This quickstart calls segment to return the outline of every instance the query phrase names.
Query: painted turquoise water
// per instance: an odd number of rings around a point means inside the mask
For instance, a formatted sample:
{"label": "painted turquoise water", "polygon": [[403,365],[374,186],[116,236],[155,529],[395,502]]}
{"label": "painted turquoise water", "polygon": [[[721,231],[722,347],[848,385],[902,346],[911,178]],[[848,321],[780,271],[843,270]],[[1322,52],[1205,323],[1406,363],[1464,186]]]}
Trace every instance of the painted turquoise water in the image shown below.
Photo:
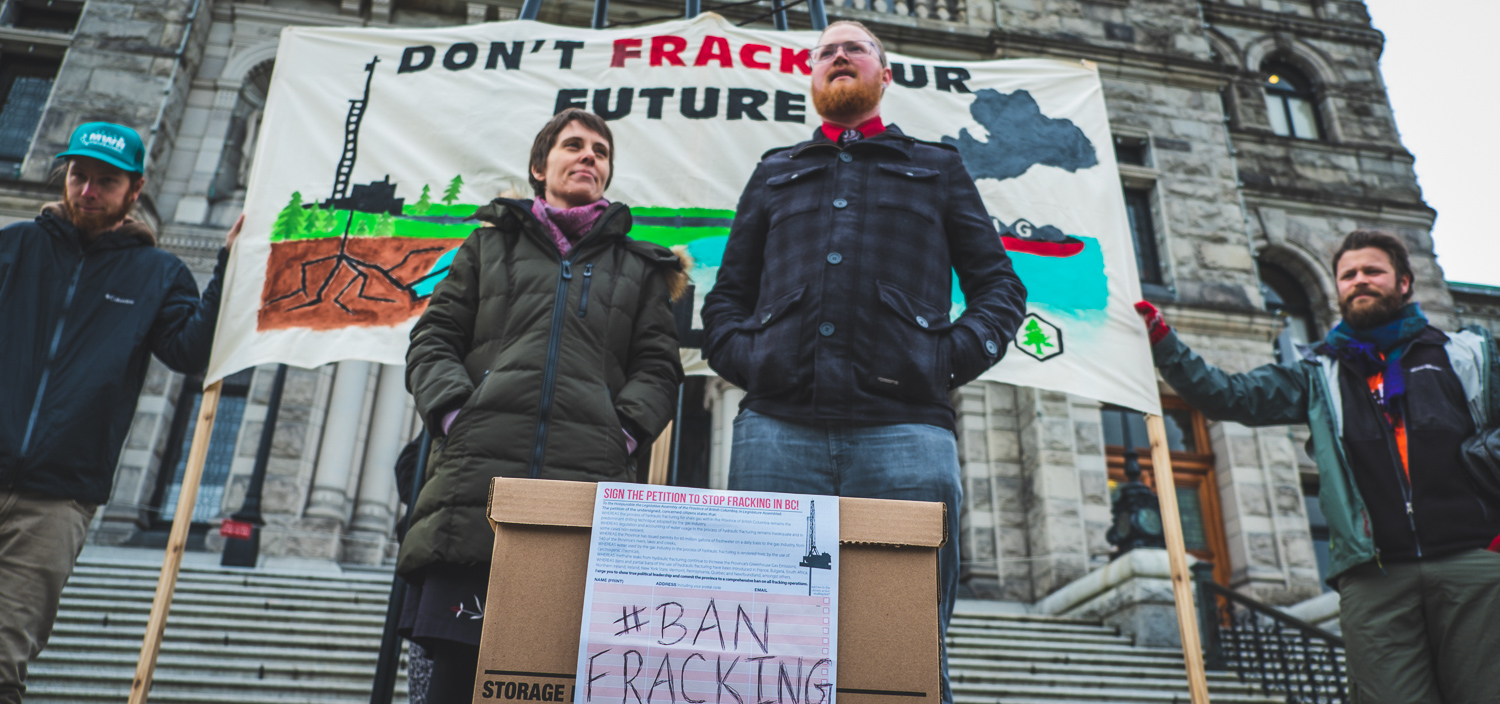
{"label": "painted turquoise water", "polygon": [[[1102,251],[1096,238],[1078,237],[1085,245],[1083,251],[1069,258],[1047,257],[1015,252],[1010,254],[1016,272],[1028,289],[1028,306],[1040,305],[1062,314],[1072,313],[1075,317],[1090,317],[1088,313],[1105,310],[1108,294]],[[688,244],[689,253],[694,257],[696,269],[716,269],[721,265],[727,237],[704,237]],[[961,314],[966,303],[955,273],[953,283],[953,317]],[[701,286],[700,277],[694,276],[695,282]]]}
{"label": "painted turquoise water", "polygon": [[[442,255],[432,266],[426,274],[431,277],[424,279],[411,288],[417,296],[430,296],[438,283],[446,278],[447,272],[459,248],[455,247]],[[431,276],[434,272],[442,272],[440,276]]]}

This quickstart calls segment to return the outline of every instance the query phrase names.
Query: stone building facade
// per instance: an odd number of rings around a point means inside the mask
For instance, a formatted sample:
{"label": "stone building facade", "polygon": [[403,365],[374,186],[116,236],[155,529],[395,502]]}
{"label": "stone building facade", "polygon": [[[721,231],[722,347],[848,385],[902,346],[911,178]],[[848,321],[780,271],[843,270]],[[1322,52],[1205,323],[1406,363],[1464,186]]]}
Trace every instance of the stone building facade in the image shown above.
{"label": "stone building facade", "polygon": [[[1429,238],[1435,212],[1424,203],[1382,84],[1379,63],[1383,40],[1359,0],[901,0],[828,6],[829,16],[869,23],[893,51],[922,57],[968,60],[1033,57],[1094,61],[1101,75],[1146,292],[1188,343],[1217,365],[1240,372],[1325,335],[1338,316],[1328,258],[1348,230],[1377,227],[1399,234],[1413,251],[1418,299],[1440,328],[1476,323],[1500,330],[1500,289],[1445,284]],[[162,242],[206,281],[222,235],[240,211],[259,125],[281,30],[289,26],[435,26],[514,19],[520,0],[6,0],[0,18],[0,220],[30,218],[59,188],[46,179],[74,126],[104,118],[137,128],[149,145],[148,183],[140,214],[158,226]],[[980,381],[954,392],[966,495],[961,535],[966,593],[973,596],[1033,603],[1108,561],[1111,490],[1120,475],[1124,413],[1088,398]],[[346,362],[314,370],[290,369],[271,445],[265,486],[263,552],[267,559],[385,565],[393,556],[392,526],[399,509],[391,468],[402,445],[419,431],[399,366]],[[1321,593],[1315,468],[1301,449],[1306,429],[1205,422],[1161,385],[1183,466],[1180,495],[1201,556],[1214,560],[1221,581],[1272,603],[1296,603]],[[100,512],[91,540],[100,544],[160,545],[199,384],[153,363],[117,473],[114,496]],[[215,525],[241,505],[262,433],[274,365],[238,374],[227,382],[211,478],[198,505],[196,549],[221,549]],[[739,390],[713,378],[690,384],[685,399],[683,480],[723,487]],[[682,4],[663,0],[613,2],[610,18],[625,21],[672,15]],[[586,26],[593,4],[564,0],[543,3],[541,21]],[[749,19],[769,9],[763,4],[722,9],[733,20]],[[790,11],[791,26],[808,26],[804,8]]]}

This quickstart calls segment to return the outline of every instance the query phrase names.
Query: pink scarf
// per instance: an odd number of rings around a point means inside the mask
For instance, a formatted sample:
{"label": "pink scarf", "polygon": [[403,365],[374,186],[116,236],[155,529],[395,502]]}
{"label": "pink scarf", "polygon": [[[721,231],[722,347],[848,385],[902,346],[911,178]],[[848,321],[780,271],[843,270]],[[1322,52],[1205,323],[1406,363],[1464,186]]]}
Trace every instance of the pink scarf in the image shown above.
{"label": "pink scarf", "polygon": [[603,199],[587,205],[566,209],[557,208],[547,203],[542,196],[537,196],[533,202],[532,213],[552,238],[562,256],[566,257],[574,246],[574,242],[587,233],[607,208],[609,201]]}

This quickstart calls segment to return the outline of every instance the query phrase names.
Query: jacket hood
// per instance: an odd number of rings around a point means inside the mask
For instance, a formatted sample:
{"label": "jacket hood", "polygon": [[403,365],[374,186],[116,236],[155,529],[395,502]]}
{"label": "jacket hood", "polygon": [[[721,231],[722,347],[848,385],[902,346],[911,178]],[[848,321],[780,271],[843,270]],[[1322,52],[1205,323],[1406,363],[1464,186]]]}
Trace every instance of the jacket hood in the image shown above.
{"label": "jacket hood", "polygon": [[[157,243],[155,235],[148,225],[131,217],[127,216],[118,227],[101,234],[100,238],[107,236],[117,236],[135,240],[146,246],[154,247]],[[44,214],[50,215],[61,221],[73,225],[63,201],[45,203],[40,210]]]}
{"label": "jacket hood", "polygon": [[[607,218],[616,208],[625,209],[625,218],[615,220],[609,224],[610,231],[616,231],[623,240],[627,250],[645,259],[662,270],[667,279],[669,295],[674,302],[680,299],[690,282],[689,272],[694,261],[684,245],[678,245],[671,249],[649,242],[629,238],[627,234],[631,226],[628,206],[615,201],[601,218]],[[497,198],[478,209],[471,218],[483,222],[492,227],[500,228],[507,217],[514,218],[519,224],[534,216],[531,212],[531,199]],[[606,232],[607,237],[614,232]]]}

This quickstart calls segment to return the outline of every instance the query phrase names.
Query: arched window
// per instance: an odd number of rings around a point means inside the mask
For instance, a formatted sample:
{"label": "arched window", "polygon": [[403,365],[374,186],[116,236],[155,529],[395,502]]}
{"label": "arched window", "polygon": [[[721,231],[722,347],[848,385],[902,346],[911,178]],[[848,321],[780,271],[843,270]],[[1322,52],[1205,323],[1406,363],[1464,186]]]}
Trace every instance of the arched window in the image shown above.
{"label": "arched window", "polygon": [[1276,135],[1315,140],[1322,139],[1322,132],[1316,106],[1316,97],[1310,81],[1298,70],[1283,62],[1273,60],[1262,63],[1261,70],[1266,75],[1263,90],[1272,129]]}
{"label": "arched window", "polygon": [[244,78],[244,84],[231,117],[216,175],[210,190],[210,200],[216,202],[242,196],[242,190],[247,184],[252,159],[256,145],[260,123],[272,73],[274,61],[265,61],[252,69]]}
{"label": "arched window", "polygon": [[1284,326],[1275,343],[1275,355],[1278,362],[1285,363],[1301,358],[1298,347],[1310,345],[1319,339],[1310,300],[1303,288],[1288,271],[1272,263],[1261,261],[1259,265],[1262,292],[1267,310],[1282,319]]}

